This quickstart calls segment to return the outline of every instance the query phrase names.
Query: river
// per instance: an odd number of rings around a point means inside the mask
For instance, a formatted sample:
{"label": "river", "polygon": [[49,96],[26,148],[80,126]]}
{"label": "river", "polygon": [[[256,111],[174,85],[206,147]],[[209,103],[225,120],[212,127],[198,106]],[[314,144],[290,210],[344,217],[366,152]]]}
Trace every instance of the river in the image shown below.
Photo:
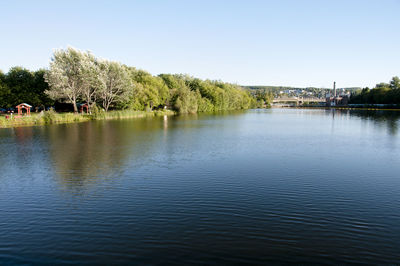
{"label": "river", "polygon": [[206,114],[92,122],[6,129],[0,129],[0,264],[62,264],[66,263],[117,264],[129,263],[142,264],[321,263],[334,264],[345,263],[400,264],[400,112],[309,109],[269,109]]}

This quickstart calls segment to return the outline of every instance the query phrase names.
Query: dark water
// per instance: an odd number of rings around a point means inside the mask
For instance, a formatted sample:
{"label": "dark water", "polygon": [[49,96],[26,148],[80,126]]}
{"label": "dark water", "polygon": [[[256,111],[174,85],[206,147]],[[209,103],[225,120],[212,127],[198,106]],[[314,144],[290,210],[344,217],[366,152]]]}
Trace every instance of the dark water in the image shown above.
{"label": "dark water", "polygon": [[20,264],[101,263],[169,264],[292,263],[349,263],[400,264],[400,112],[382,112],[282,109],[274,109],[220,114],[99,122],[10,129],[0,129],[0,264]]}

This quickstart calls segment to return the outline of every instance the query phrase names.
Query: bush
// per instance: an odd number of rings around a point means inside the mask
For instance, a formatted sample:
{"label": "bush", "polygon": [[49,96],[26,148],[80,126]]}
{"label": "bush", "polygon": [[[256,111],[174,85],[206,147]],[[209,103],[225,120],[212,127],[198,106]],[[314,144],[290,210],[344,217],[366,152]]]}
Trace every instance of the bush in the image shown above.
{"label": "bush", "polygon": [[93,119],[105,119],[106,115],[106,113],[104,109],[100,107],[95,104],[94,104],[92,108],[91,107],[92,115]]}
{"label": "bush", "polygon": [[56,112],[51,108],[50,110],[46,111],[43,112],[39,115],[42,121],[46,124],[54,123],[56,120]]}

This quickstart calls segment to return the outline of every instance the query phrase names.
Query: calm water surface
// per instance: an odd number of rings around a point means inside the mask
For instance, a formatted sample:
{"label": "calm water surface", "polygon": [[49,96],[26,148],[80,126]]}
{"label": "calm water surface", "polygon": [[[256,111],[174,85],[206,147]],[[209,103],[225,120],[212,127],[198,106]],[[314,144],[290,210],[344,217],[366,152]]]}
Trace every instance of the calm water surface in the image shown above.
{"label": "calm water surface", "polygon": [[145,119],[95,122],[9,129],[0,129],[0,264],[123,263],[133,262],[137,264],[165,264],[296,263],[349,263],[400,264],[400,112],[384,112],[283,109],[272,109],[209,115],[199,115]]}

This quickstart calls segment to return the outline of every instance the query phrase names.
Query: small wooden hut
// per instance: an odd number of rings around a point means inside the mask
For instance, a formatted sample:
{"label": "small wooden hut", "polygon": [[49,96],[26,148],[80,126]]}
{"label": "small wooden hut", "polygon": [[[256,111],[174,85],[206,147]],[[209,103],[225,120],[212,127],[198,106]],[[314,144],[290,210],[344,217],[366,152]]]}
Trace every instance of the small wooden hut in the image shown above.
{"label": "small wooden hut", "polygon": [[23,109],[27,110],[26,111],[26,115],[29,116],[30,116],[30,112],[32,107],[31,105],[24,103],[22,103],[16,106],[16,107],[18,110],[18,115],[21,116],[23,115]]}
{"label": "small wooden hut", "polygon": [[83,115],[84,109],[85,108],[86,108],[86,112],[88,115],[88,111],[89,107],[88,109],[88,104],[84,103],[86,104],[82,104],[80,107],[80,110]]}

